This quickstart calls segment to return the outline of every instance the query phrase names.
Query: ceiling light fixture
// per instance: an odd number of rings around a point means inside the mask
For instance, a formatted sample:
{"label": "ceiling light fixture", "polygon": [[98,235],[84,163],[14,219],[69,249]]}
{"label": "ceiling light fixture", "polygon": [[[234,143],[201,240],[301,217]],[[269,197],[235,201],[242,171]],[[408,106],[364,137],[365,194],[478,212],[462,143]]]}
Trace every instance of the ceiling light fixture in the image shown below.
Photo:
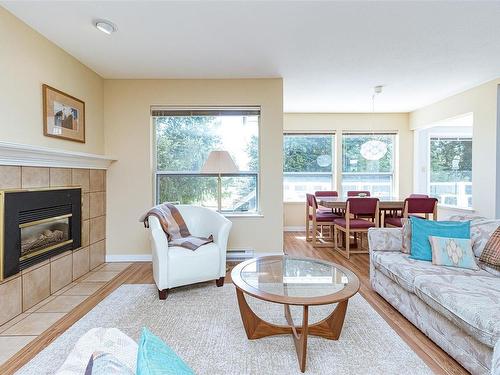
{"label": "ceiling light fixture", "polygon": [[94,26],[99,30],[109,35],[117,31],[117,29],[116,25],[109,21],[105,20],[97,20],[94,22]]}

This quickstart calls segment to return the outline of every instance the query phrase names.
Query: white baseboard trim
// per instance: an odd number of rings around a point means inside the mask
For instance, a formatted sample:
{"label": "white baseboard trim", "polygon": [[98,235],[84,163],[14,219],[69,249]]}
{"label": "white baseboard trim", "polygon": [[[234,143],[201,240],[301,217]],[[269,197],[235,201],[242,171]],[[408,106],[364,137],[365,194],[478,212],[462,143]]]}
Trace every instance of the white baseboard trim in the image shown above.
{"label": "white baseboard trim", "polygon": [[116,262],[151,262],[152,260],[152,255],[150,254],[127,254],[123,255],[106,255],[106,262],[111,262],[109,263]]}
{"label": "white baseboard trim", "polygon": [[285,226],[284,229],[285,232],[305,232],[305,226]]}
{"label": "white baseboard trim", "polygon": [[[117,262],[152,262],[152,254],[127,254],[125,255],[106,255],[106,262],[110,263]],[[283,255],[283,251],[276,251],[274,252],[254,252],[254,257],[258,257],[276,255]]]}

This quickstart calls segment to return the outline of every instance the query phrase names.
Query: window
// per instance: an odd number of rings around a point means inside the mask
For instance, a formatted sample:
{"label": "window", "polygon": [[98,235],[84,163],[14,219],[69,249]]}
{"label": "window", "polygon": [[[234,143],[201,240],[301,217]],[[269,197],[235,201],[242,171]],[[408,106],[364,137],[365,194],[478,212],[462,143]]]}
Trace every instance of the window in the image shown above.
{"label": "window", "polygon": [[349,190],[366,190],[371,192],[372,196],[389,198],[394,195],[395,138],[396,134],[354,134],[344,133],[342,137],[342,153],[343,157],[342,174],[342,191],[345,196]]}
{"label": "window", "polygon": [[334,152],[335,144],[334,135],[330,134],[284,134],[284,201],[291,201],[304,202],[306,193],[321,190],[332,190],[334,178]]}
{"label": "window", "polygon": [[221,183],[221,191],[222,211],[226,213],[256,213],[258,209],[259,139],[260,108],[203,108],[201,109],[153,109],[152,114],[155,137],[156,187],[156,202],[177,202],[183,204],[194,204],[216,209],[218,197],[217,175],[203,174],[200,171],[210,152],[214,150],[227,150],[238,167],[238,173],[222,174]]}
{"label": "window", "polygon": [[429,186],[428,190],[430,195],[437,198],[441,204],[463,208],[472,208],[472,137],[452,137],[454,136],[438,137],[432,136],[429,138],[430,144]]}

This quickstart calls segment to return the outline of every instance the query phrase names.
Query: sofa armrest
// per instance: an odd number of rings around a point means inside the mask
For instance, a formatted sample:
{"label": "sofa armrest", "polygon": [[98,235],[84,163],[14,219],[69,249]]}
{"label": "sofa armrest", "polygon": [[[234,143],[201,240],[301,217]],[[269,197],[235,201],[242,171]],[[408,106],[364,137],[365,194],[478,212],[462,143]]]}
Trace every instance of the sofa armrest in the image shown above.
{"label": "sofa armrest", "polygon": [[368,231],[368,238],[369,248],[370,252],[379,251],[402,251],[402,228],[370,228]]}

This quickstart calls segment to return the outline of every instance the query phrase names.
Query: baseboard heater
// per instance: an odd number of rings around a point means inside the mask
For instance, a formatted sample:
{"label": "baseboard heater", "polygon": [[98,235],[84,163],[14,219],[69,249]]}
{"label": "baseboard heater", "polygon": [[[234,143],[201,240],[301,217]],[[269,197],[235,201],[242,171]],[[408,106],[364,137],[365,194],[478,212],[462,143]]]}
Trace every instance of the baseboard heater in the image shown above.
{"label": "baseboard heater", "polygon": [[255,251],[251,249],[231,249],[233,250],[228,250],[227,253],[226,257],[227,261],[237,261],[239,262],[247,260],[255,257]]}

